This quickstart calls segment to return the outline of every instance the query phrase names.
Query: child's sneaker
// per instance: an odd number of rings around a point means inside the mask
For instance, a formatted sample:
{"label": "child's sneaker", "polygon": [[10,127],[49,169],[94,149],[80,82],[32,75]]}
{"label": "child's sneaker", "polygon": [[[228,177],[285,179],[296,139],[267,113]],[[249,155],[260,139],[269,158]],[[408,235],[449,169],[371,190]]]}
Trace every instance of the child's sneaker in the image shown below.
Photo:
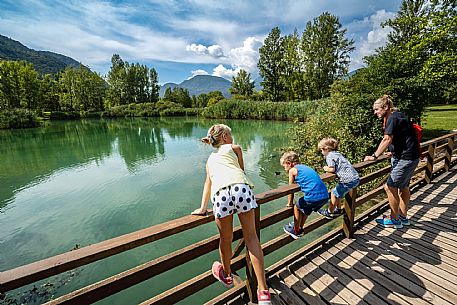
{"label": "child's sneaker", "polygon": [[318,214],[322,215],[323,216],[328,219],[334,219],[334,218],[330,213],[328,209],[326,209],[322,208],[318,210]]}
{"label": "child's sneaker", "polygon": [[403,228],[402,222],[400,220],[396,220],[394,219],[389,215],[390,216],[383,215],[383,218],[377,219],[376,218],[376,222],[382,225],[386,228],[394,228],[398,229]]}
{"label": "child's sneaker", "polygon": [[213,263],[212,268],[212,273],[215,278],[219,281],[227,288],[232,288],[234,285],[232,276],[229,276],[225,277],[222,264],[216,261],[216,262]]}
{"label": "child's sneaker", "polygon": [[271,296],[269,291],[267,290],[258,290],[257,293],[258,305],[271,305]]}
{"label": "child's sneaker", "polygon": [[284,225],[284,229],[283,227],[285,233],[289,234],[292,238],[297,239],[303,236],[303,234],[302,230],[298,232],[295,231],[294,226],[289,223],[289,224]]}
{"label": "child's sneaker", "polygon": [[344,210],[340,208],[335,208],[333,212],[330,212],[330,216],[334,217],[335,218],[343,214]]}
{"label": "child's sneaker", "polygon": [[399,214],[398,217],[398,218],[401,222],[403,226],[409,226],[410,224],[410,222],[408,218],[406,217],[404,217]]}

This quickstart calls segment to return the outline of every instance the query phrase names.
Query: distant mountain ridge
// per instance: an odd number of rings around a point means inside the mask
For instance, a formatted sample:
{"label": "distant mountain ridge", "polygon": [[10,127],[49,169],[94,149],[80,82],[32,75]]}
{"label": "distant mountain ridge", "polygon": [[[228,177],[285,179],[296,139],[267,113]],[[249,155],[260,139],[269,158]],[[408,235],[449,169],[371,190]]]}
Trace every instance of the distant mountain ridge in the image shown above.
{"label": "distant mountain ridge", "polygon": [[82,64],[81,63],[67,56],[47,51],[37,51],[29,48],[17,41],[2,35],[0,35],[0,60],[13,60],[15,61],[24,60],[33,64],[35,69],[41,74],[54,74],[64,70],[67,66],[78,67]]}
{"label": "distant mountain ridge", "polygon": [[197,75],[189,79],[184,81],[179,84],[173,83],[167,83],[161,86],[159,96],[163,97],[166,90],[169,87],[173,89],[177,87],[180,87],[188,90],[190,96],[194,95],[197,96],[202,93],[208,93],[214,91],[221,91],[225,97],[230,97],[229,89],[231,88],[231,82],[221,77],[206,75]]}

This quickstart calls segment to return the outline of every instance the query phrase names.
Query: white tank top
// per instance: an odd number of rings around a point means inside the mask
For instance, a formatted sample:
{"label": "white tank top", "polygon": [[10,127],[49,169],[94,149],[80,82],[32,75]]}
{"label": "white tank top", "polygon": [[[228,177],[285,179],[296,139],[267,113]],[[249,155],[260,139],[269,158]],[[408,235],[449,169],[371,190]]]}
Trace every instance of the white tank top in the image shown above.
{"label": "white tank top", "polygon": [[239,183],[249,184],[252,189],[254,186],[247,178],[244,172],[240,167],[237,156],[232,148],[232,144],[225,144],[220,146],[217,150],[210,155],[207,162],[209,175],[212,183],[211,190],[211,197],[213,197],[216,192],[224,187]]}

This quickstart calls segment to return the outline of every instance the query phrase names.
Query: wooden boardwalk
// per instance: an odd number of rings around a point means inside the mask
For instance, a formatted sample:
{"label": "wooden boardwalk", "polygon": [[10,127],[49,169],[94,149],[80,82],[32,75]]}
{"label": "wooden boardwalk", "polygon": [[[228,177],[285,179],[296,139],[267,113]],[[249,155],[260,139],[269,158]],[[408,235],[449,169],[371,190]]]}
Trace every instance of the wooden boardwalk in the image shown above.
{"label": "wooden boardwalk", "polygon": [[[434,179],[432,183],[422,187],[412,195],[409,214],[412,224],[402,229],[385,229],[376,224],[375,220],[371,218],[357,225],[354,239],[346,239],[343,235],[339,235],[268,278],[268,283],[272,291],[273,304],[449,304],[457,304],[457,169],[454,168]],[[241,296],[228,304],[249,304]]]}

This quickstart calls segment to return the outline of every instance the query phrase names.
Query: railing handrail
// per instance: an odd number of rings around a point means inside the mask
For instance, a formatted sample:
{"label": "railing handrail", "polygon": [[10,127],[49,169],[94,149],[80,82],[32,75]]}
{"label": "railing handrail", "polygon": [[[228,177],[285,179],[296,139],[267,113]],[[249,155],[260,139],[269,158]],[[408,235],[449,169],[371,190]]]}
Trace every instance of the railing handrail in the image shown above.
{"label": "railing handrail", "polygon": [[[213,221],[212,211],[208,210],[208,216],[204,217],[189,215],[114,238],[35,262],[12,269],[0,272],[0,292],[5,292],[63,272],[137,247],[184,231]],[[255,195],[259,205],[291,194],[300,191],[299,185],[287,185]],[[259,224],[262,229],[292,214],[291,209],[285,209],[278,212],[277,216],[270,214],[263,218]],[[388,166],[361,178],[361,185],[386,174],[391,166]],[[456,132],[422,143],[421,148],[429,147],[442,141],[452,139],[452,143],[455,143],[454,138],[457,132]],[[377,188],[353,201],[357,206],[382,193],[382,189]],[[358,171],[389,158],[382,155],[378,160],[362,162],[353,165]],[[327,182],[335,179],[336,174],[325,173],[320,175],[323,181]],[[212,244],[211,249],[215,249],[214,242],[219,237],[212,237],[204,241]],[[234,240],[241,238],[241,231],[238,227],[234,233]],[[307,225],[314,230],[315,221]],[[320,226],[329,221],[323,220],[318,222]],[[434,160],[435,155],[430,158]],[[160,258],[153,261],[164,259]],[[426,169],[424,166],[421,170]]]}

